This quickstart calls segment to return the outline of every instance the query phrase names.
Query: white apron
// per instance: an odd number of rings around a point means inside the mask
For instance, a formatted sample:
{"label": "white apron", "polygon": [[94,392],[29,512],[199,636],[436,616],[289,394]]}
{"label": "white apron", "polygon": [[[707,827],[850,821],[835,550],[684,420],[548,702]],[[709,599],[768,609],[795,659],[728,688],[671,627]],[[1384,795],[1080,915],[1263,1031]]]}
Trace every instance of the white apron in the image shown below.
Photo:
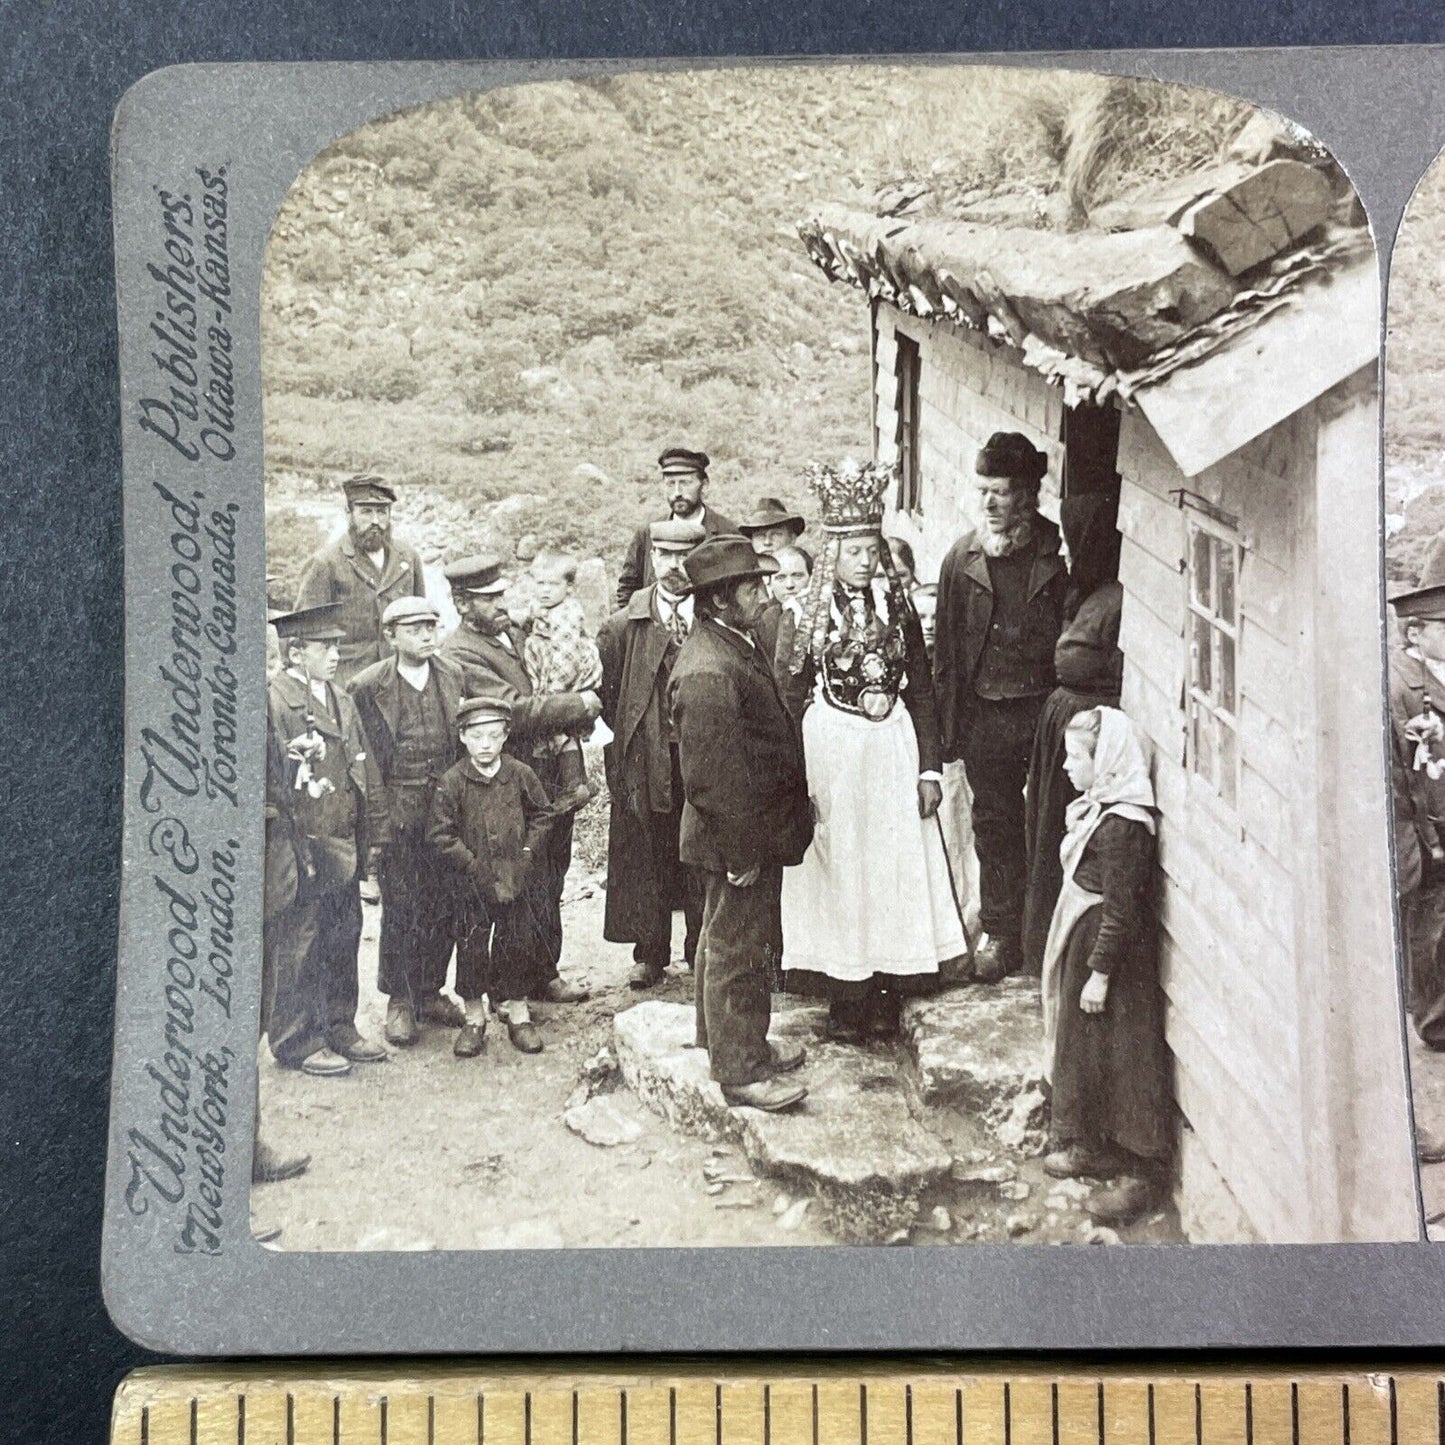
{"label": "white apron", "polygon": [[1077,835],[1066,833],[1061,849],[1063,880],[1047,938],[1042,966],[1041,991],[1043,1026],[1043,1046],[1042,1071],[1044,1079],[1051,1084],[1060,1008],[1064,957],[1073,931],[1092,906],[1102,903],[1102,895],[1086,890],[1076,882],[1075,874],[1088,844],[1101,822],[1112,813],[1128,814],[1123,808],[1109,807],[1100,811],[1087,828]]}
{"label": "white apron", "polygon": [[802,729],[808,786],[818,814],[813,841],[799,867],[784,869],[781,902],[785,967],[815,971],[841,981],[860,982],[877,973],[901,976],[934,974],[941,962],[966,954],[968,947],[953,898],[948,866],[936,822],[919,817],[917,802],[919,754],[912,720],[900,699],[887,718],[879,722],[841,710],[820,698],[805,712]]}

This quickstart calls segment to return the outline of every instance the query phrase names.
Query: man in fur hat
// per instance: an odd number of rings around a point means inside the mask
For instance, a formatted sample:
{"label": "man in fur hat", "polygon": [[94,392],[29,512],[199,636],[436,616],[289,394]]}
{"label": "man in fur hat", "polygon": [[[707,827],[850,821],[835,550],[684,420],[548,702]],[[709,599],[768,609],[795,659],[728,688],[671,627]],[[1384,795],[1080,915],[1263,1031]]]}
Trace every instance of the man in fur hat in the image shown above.
{"label": "man in fur hat", "polygon": [[1019,432],[992,435],[977,456],[980,526],[958,539],[943,561],[938,586],[934,667],[938,716],[945,760],[962,760],[973,792],[975,843],[980,869],[980,916],[989,941],[975,958],[975,978],[995,983],[1022,964],[1021,933],[1027,872],[1024,792],[1035,731],[1042,706],[1054,685],[1054,651],[1062,627],[1067,578],[1057,527],[1037,512],[1048,457]]}

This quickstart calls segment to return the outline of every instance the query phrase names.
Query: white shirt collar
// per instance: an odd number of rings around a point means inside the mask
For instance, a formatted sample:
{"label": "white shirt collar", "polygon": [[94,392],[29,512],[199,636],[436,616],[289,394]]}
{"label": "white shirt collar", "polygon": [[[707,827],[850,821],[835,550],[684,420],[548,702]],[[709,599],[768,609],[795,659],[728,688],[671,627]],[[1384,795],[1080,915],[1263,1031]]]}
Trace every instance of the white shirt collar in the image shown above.
{"label": "white shirt collar", "polygon": [[750,647],[756,649],[756,641],[751,633],[735,628],[724,622],[719,618],[713,618],[718,625],[731,633],[747,642]]}
{"label": "white shirt collar", "polygon": [[313,678],[308,678],[303,671],[293,668],[287,668],[287,674],[298,682],[308,686],[312,696],[324,706],[329,707],[329,699],[326,682]]}
{"label": "white shirt collar", "polygon": [[430,672],[430,660],[426,659],[418,665],[411,665],[405,664],[398,660],[398,673],[416,692],[424,691],[429,680]]}

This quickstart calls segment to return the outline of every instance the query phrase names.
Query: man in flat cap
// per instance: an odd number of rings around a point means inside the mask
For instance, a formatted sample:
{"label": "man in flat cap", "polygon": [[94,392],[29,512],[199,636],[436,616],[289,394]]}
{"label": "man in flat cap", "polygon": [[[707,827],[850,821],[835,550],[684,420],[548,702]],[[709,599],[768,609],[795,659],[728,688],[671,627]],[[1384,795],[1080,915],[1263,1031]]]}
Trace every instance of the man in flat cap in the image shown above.
{"label": "man in flat cap", "polygon": [[707,536],[700,522],[672,518],[650,524],[651,566],[655,578],[601,626],[597,641],[603,664],[602,715],[613,736],[604,753],[610,793],[608,868],[604,936],[608,941],[634,944],[631,987],[644,990],[659,983],[671,958],[672,914],[680,904],[685,914],[684,958],[694,964],[702,914],[701,880],[679,861],[679,836],[684,796],[679,765],[676,732],[669,710],[668,687],[677,652],[696,622],[684,560]]}
{"label": "man in flat cap", "polygon": [[975,847],[980,869],[980,916],[989,941],[975,957],[974,977],[990,984],[1021,968],[1021,939],[1027,872],[1024,791],[1039,714],[1055,684],[1054,652],[1062,627],[1067,578],[1057,527],[1038,513],[1039,490],[1047,471],[1047,456],[1018,431],[992,434],[976,459],[980,524],[951,547],[940,568],[935,623],[934,679],[944,760],[962,760],[972,790]]}
{"label": "man in flat cap", "polygon": [[300,609],[328,603],[340,603],[343,632],[336,685],[346,687],[360,671],[388,654],[381,621],[386,605],[398,598],[426,593],[422,563],[416,550],[393,536],[391,510],[398,495],[390,484],[373,475],[357,475],[343,482],[348,524],[346,534],[318,550],[308,561],[299,582],[296,605]]}
{"label": "man in flat cap", "polygon": [[[453,561],[444,568],[460,620],[443,647],[443,657],[460,668],[467,696],[508,695],[514,704],[507,750],[534,769],[550,801],[556,802],[563,789],[562,766],[558,755],[533,756],[531,746],[540,738],[582,727],[601,714],[602,701],[598,691],[538,693],[527,669],[523,634],[502,606],[509,582],[503,561],[485,553]],[[539,922],[549,961],[546,977],[537,989],[537,997],[557,1004],[585,1001],[588,991],[563,981],[556,971],[562,952],[561,898],[571,858],[574,819],[568,813],[555,819],[536,869],[542,912]]]}
{"label": "man in flat cap", "polygon": [[362,920],[358,884],[366,853],[367,800],[365,740],[352,700],[333,685],[341,642],[340,605],[330,604],[281,615],[275,622],[283,651],[283,668],[269,683],[268,708],[272,727],[284,754],[285,781],[300,867],[295,902],[281,917],[275,940],[274,981],[266,1030],[271,1050],[279,1064],[317,1075],[347,1074],[352,1063],[385,1060],[386,1051],[357,1031],[358,957]]}
{"label": "man in flat cap", "polygon": [[[699,523],[708,536],[736,532],[736,523],[705,505],[709,459],[707,454],[681,447],[670,447],[660,454],[659,463],[671,518]],[[636,529],[629,543],[619,577],[616,599],[619,608],[625,607],[634,593],[655,581],[651,563],[651,539],[649,523]]]}
{"label": "man in flat cap", "polygon": [[436,782],[462,756],[456,721],[463,694],[462,670],[438,654],[438,608],[421,596],[405,596],[389,602],[381,619],[388,655],[359,674],[350,685],[368,744],[369,828],[383,905],[379,953],[379,989],[388,996],[386,1039],[403,1048],[414,1041],[419,1023],[458,1028],[465,1022],[461,1008],[442,991],[455,939],[450,874],[426,838],[429,807]]}
{"label": "man in flat cap", "polygon": [[544,1045],[530,1014],[529,997],[548,975],[546,948],[537,926],[537,867],[554,813],[540,783],[528,765],[504,752],[514,708],[508,695],[494,693],[464,700],[458,711],[458,729],[467,756],[442,776],[431,804],[428,839],[454,873],[458,900],[457,986],[467,1018],[453,1046],[456,1057],[475,1057],[484,1047],[488,998],[506,1025],[511,1042],[521,1053],[539,1053]]}
{"label": "man in flat cap", "polygon": [[695,622],[673,665],[669,696],[685,799],[680,834],[680,859],[704,875],[704,911],[695,967],[698,1044],[708,1049],[712,1075],[730,1103],[775,1111],[798,1104],[808,1091],[786,1076],[804,1061],[798,1045],[768,1041],[772,981],[782,938],[780,907],[783,867],[800,864],[813,834],[800,734],[779,693],[770,660],[763,657],[752,631],[767,595],[765,580],[777,567],[771,558],[757,555],[742,536],[718,535],[697,546],[684,562],[694,596]]}

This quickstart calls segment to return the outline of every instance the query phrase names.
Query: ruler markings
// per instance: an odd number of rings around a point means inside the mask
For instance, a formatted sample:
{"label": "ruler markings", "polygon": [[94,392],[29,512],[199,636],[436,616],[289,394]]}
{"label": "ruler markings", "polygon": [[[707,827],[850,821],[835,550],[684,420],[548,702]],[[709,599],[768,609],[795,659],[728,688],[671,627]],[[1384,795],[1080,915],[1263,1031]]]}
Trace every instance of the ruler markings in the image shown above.
{"label": "ruler markings", "polygon": [[576,1377],[546,1385],[538,1377],[456,1378],[420,1370],[418,1379],[357,1376],[355,1383],[297,1377],[247,1382],[248,1367],[235,1367],[209,1387],[199,1369],[146,1371],[119,1393],[112,1445],[427,1445],[719,1445],[1445,1445],[1445,1381],[1438,1372],[1408,1369],[1398,1375],[1312,1368],[1293,1375],[1267,1372],[1245,1379],[1208,1368],[1192,1375],[1157,1372],[1117,1376],[1023,1368],[970,1375],[925,1367],[916,1374],[871,1367],[862,1379],[834,1367],[831,1374],[769,1378],[742,1371],[635,1380]]}

